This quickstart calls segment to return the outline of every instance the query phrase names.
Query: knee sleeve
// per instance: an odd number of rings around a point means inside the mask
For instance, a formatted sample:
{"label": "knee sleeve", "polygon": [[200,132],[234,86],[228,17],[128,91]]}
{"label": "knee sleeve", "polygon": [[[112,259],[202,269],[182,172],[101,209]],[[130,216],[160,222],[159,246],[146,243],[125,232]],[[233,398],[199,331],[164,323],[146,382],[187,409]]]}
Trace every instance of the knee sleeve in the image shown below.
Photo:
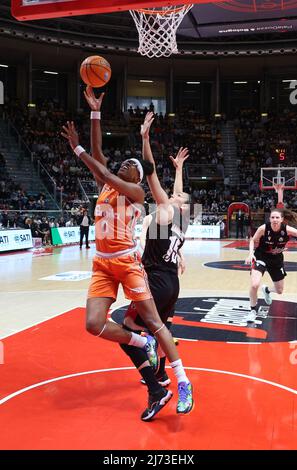
{"label": "knee sleeve", "polygon": [[140,348],[133,346],[132,346],[125,344],[120,344],[120,346],[125,353],[127,355],[128,355],[137,369],[146,361],[148,360],[147,356],[145,352],[145,351]]}

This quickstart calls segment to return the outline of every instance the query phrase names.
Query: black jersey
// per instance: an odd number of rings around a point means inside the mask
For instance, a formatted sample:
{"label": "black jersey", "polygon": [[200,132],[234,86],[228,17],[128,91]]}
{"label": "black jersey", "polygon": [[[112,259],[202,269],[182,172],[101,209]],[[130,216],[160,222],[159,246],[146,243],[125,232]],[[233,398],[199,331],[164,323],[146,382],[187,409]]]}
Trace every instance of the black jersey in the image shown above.
{"label": "black jersey", "polygon": [[[146,243],[144,252],[142,258],[142,262],[146,271],[157,270],[162,270],[176,274],[178,269],[178,252],[184,243],[185,237],[185,233],[187,229],[188,223],[182,215],[179,209],[174,206],[174,213],[172,222],[167,225],[161,225],[156,222],[156,213],[152,214],[152,220],[147,230],[146,237]],[[165,291],[163,295],[167,295]]]}
{"label": "black jersey", "polygon": [[286,244],[290,238],[287,233],[286,224],[282,223],[279,231],[276,232],[272,230],[270,222],[265,225],[265,233],[261,238],[258,246],[255,251],[255,255],[258,253],[268,255],[280,255],[284,251]]}

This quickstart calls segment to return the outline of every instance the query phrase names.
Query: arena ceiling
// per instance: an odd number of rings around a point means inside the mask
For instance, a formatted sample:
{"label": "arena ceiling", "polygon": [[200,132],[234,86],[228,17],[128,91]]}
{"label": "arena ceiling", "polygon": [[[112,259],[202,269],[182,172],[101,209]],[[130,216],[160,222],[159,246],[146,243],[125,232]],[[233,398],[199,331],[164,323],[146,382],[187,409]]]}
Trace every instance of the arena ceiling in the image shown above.
{"label": "arena ceiling", "polygon": [[[284,47],[297,45],[297,0],[276,0],[272,3],[267,0],[230,0],[221,4],[195,5],[181,25],[178,32],[178,42],[179,50],[195,51],[200,48],[227,47],[254,45],[255,47],[263,45]],[[132,18],[129,12],[117,12],[109,14],[95,14],[95,15],[32,21],[28,22],[18,22],[10,15],[10,0],[2,0],[0,7],[0,33],[6,30],[19,31],[23,37],[29,39],[38,33],[61,39],[67,38],[81,43],[85,41],[91,45],[99,41],[106,45],[116,45],[125,52],[131,48],[132,53],[136,52],[138,44],[138,34]],[[18,32],[13,33],[17,36]]]}

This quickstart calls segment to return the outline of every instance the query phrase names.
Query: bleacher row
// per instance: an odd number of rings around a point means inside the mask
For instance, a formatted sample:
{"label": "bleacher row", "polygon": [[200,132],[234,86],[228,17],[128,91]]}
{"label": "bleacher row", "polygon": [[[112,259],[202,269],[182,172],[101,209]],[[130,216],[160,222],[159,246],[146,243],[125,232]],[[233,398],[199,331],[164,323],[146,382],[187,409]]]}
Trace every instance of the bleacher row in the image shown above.
{"label": "bleacher row", "polygon": [[[213,168],[206,187],[185,178],[185,190],[192,194],[193,202],[202,204],[203,212],[218,214],[226,213],[228,205],[234,201],[242,201],[247,203],[253,211],[263,211],[275,204],[276,198],[273,192],[260,192],[259,187],[260,166],[274,166],[278,164],[276,148],[286,148],[286,160],[283,165],[296,165],[297,140],[296,133],[297,115],[285,111],[283,115],[267,117],[264,121],[256,110],[242,110],[234,121],[234,130],[237,142],[237,162],[240,175],[240,184],[232,188],[224,169],[224,156],[221,145],[221,129],[224,124],[223,120],[207,119],[196,112],[187,109],[174,116],[164,115],[156,115],[151,134],[151,142],[159,178],[168,193],[173,189],[174,173],[169,156],[175,154],[180,146],[188,147],[190,155],[188,162],[192,166]],[[62,193],[62,209],[69,212],[72,207],[81,203],[78,179],[89,181],[93,179],[89,171],[73,154],[60,134],[62,126],[68,120],[75,120],[81,139],[81,144],[90,150],[90,125],[89,116],[82,112],[74,116],[62,109],[56,103],[46,102],[41,107],[23,109],[16,102],[6,105],[4,112],[5,119],[10,120],[20,133],[22,138],[31,151],[35,162],[40,161]],[[146,110],[131,110],[114,116],[102,111],[103,150],[109,161],[109,167],[114,173],[125,158],[141,156],[141,138],[139,132]],[[19,211],[42,210],[47,208],[47,202],[44,194],[31,195],[15,184],[5,169],[4,159],[0,155],[2,171],[0,179],[0,210],[14,210]],[[297,196],[295,191],[285,193],[285,204],[293,209],[297,209]],[[145,182],[146,202],[153,202],[149,189]],[[40,177],[44,177],[42,169]]]}

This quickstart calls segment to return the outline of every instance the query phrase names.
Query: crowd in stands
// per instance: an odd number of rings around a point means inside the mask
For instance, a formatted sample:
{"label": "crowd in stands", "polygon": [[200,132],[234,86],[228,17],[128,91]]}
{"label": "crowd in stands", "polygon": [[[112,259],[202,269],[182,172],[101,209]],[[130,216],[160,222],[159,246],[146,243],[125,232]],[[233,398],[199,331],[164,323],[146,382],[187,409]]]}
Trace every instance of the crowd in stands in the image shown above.
{"label": "crowd in stands", "polygon": [[[238,168],[240,173],[241,181],[241,188],[237,188],[235,194],[238,198],[241,192],[245,198],[247,198],[252,209],[262,208],[273,205],[275,197],[272,191],[262,192],[260,194],[259,181],[260,169],[264,167],[295,167],[297,158],[297,137],[296,132],[297,114],[286,110],[281,114],[268,116],[263,116],[255,110],[242,110],[234,121],[234,125],[237,142]],[[286,207],[297,209],[297,197],[295,191],[286,191],[284,199]],[[284,151],[281,161],[280,157],[280,150]],[[246,188],[242,192],[242,187]]]}
{"label": "crowd in stands", "polygon": [[[286,152],[285,164],[295,166],[297,147],[296,127],[297,115],[289,112],[263,119],[259,113],[253,110],[242,110],[233,122],[237,143],[238,166],[241,184],[235,187],[231,187],[224,169],[224,156],[221,146],[221,121],[208,119],[189,109],[184,109],[177,116],[159,113],[155,118],[151,133],[151,144],[156,163],[156,169],[162,185],[169,194],[172,190],[174,179],[174,169],[168,156],[176,154],[180,146],[189,148],[188,172],[199,171],[199,167],[215,169],[216,175],[213,182],[204,187],[185,178],[185,190],[191,194],[193,203],[201,204],[203,212],[212,215],[203,218],[203,223],[218,223],[232,201],[241,201],[247,203],[253,211],[266,211],[277,202],[275,193],[270,191],[260,191],[259,184],[260,168],[279,164],[276,148],[284,148]],[[62,127],[67,120],[74,120],[81,138],[81,143],[89,152],[90,146],[90,125],[89,114],[82,111],[74,116],[62,109],[55,102],[46,102],[36,108],[22,108],[17,104],[11,104],[5,111],[6,118],[10,120],[20,133],[24,141],[32,153],[34,161],[41,163],[41,178],[47,178],[47,173],[56,182],[57,188],[62,192],[63,210],[70,215],[66,221],[32,220],[33,225],[49,224],[75,223],[75,217],[71,223],[71,210],[80,204],[82,197],[78,180],[93,181],[93,177],[87,168],[78,160],[60,134]],[[125,113],[113,116],[102,111],[103,151],[108,158],[108,165],[111,171],[116,172],[122,161],[130,157],[141,157],[141,144],[140,126],[148,109],[131,108]],[[41,194],[34,198],[11,180],[6,170],[3,156],[0,155],[0,162],[3,169],[0,180],[0,209],[22,211],[27,214],[32,210],[42,210],[46,208],[45,196]],[[286,206],[297,210],[297,196],[295,191],[286,191],[284,201]],[[145,182],[146,203],[153,203],[152,196]]]}
{"label": "crowd in stands", "polygon": [[[39,108],[28,108],[24,110],[18,106],[12,106],[8,111],[8,116],[20,133],[23,139],[33,154],[34,161],[42,163],[41,174],[45,178],[45,171],[55,180],[58,189],[62,190],[63,194],[64,209],[69,209],[73,201],[78,201],[80,197],[80,190],[77,179],[86,180],[92,179],[90,172],[73,154],[60,134],[62,126],[65,122],[73,117],[50,101]],[[151,142],[159,178],[165,187],[171,189],[174,181],[174,171],[169,156],[176,154],[180,146],[188,146],[192,162],[198,162],[202,166],[208,165],[217,166],[220,174],[224,174],[223,161],[223,155],[220,149],[220,130],[215,122],[209,122],[198,114],[187,110],[172,118],[168,115],[157,114],[151,134]],[[141,146],[140,127],[145,113],[136,113],[132,116],[129,112],[129,123],[127,123],[126,116],[122,115],[117,118],[117,127],[112,133],[113,139],[104,138],[103,145],[104,154],[109,158],[109,166],[112,171],[116,171],[122,161],[132,156],[141,156]],[[82,145],[89,151],[90,129],[89,114],[80,113],[75,118]],[[108,114],[102,121],[103,134],[110,133],[112,120]]]}
{"label": "crowd in stands", "polygon": [[1,169],[0,180],[0,210],[16,210],[20,211],[27,210],[44,210],[46,203],[45,194],[41,193],[37,195],[33,195],[24,190],[21,185],[17,184],[9,175],[6,167],[6,163],[4,157],[0,152],[0,165]]}
{"label": "crowd in stands", "polygon": [[0,230],[18,228],[31,230],[32,237],[37,238],[41,238],[44,245],[51,244],[51,234],[50,229],[56,227],[74,227],[80,225],[78,224],[85,207],[79,204],[77,207],[73,207],[70,211],[61,213],[57,217],[47,216],[45,212],[31,210],[17,211],[12,211],[4,210],[0,211]]}

